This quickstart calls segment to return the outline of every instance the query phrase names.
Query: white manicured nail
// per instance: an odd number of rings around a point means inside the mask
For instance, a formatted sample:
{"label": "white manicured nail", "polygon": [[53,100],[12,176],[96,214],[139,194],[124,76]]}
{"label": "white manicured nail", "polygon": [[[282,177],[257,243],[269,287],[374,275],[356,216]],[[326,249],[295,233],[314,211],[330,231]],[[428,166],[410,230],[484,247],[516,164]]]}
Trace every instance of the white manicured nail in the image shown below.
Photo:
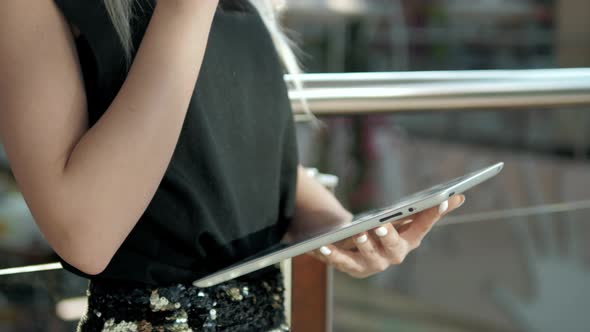
{"label": "white manicured nail", "polygon": [[443,202],[439,205],[439,214],[441,214],[447,211],[448,207],[448,202],[447,200]]}
{"label": "white manicured nail", "polygon": [[366,234],[364,234],[356,238],[356,243],[361,244],[365,243],[366,241],[367,243],[368,238]]}
{"label": "white manicured nail", "polygon": [[383,237],[387,235],[388,233],[388,232],[387,228],[383,227],[380,227],[375,230],[376,235],[380,236],[378,237]]}
{"label": "white manicured nail", "polygon": [[327,256],[331,254],[332,251],[327,247],[326,246],[322,246],[320,249],[320,251],[323,255]]}

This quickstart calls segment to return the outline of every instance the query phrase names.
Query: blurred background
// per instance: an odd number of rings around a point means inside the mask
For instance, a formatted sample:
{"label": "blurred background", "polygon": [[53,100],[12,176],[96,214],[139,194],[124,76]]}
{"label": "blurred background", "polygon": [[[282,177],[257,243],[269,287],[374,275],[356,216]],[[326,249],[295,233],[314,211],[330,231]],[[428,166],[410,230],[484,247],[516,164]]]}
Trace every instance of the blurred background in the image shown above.
{"label": "blurred background", "polygon": [[[378,106],[365,97],[349,101],[342,95],[330,106],[310,95],[310,102],[325,126],[316,131],[303,116],[298,119],[298,135],[302,164],[339,177],[336,195],[352,213],[384,205],[413,192],[498,161],[506,162],[505,170],[498,177],[468,192],[466,204],[429,234],[420,249],[412,253],[403,264],[371,278],[359,280],[334,271],[332,275],[330,321],[333,331],[588,331],[590,296],[589,244],[585,241],[590,235],[590,101],[578,97],[590,94],[590,47],[590,2],[586,0],[275,0],[289,33],[299,46],[302,65],[307,73],[394,73],[386,76],[318,76],[307,85],[321,96],[323,88],[380,88],[387,87],[387,98],[381,98]],[[67,300],[83,295],[88,282],[61,270],[29,273],[9,273],[0,276],[0,331],[73,331],[76,301]],[[12,176],[7,161],[0,152],[0,269],[55,262],[56,258],[39,233]]]}

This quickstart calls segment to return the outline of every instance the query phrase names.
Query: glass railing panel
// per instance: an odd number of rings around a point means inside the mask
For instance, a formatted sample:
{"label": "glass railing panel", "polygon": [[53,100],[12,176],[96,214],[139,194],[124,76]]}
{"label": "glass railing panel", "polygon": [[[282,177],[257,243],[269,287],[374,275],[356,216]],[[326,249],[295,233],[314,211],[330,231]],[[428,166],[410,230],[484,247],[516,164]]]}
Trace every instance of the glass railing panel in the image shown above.
{"label": "glass railing panel", "polygon": [[389,115],[343,116],[323,118],[327,126],[310,145],[302,144],[302,156],[323,171],[340,176],[336,195],[354,212],[387,204],[405,195],[497,161],[504,161],[507,165],[499,176],[469,191],[466,204],[446,218],[427,237],[420,248],[410,254],[402,265],[391,267],[385,272],[367,279],[354,279],[343,273],[334,271],[334,331],[458,331],[551,331],[566,327],[573,331],[584,330],[587,325],[585,310],[590,304],[584,294],[590,292],[590,288],[585,282],[590,275],[587,238],[590,234],[590,150],[587,137],[590,113],[586,107],[577,108],[512,110],[500,112],[474,110],[448,113],[414,112]]}

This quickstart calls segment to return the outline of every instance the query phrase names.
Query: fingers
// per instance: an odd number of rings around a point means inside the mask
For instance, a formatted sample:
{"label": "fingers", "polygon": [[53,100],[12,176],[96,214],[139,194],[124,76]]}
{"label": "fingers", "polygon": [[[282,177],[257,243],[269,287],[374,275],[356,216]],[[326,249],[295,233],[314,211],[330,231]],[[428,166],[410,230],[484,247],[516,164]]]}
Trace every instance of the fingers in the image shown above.
{"label": "fingers", "polygon": [[317,250],[310,253],[317,258],[354,277],[363,278],[385,270],[393,264],[400,264],[404,259],[409,251],[408,246],[400,237],[390,223],[383,226],[356,236],[354,239],[357,251],[352,250],[334,245],[324,246]]}
{"label": "fingers", "polygon": [[352,236],[354,237],[350,237],[343,240],[332,243],[335,246],[341,249],[357,250],[356,249],[356,243],[355,238],[358,236]]}
{"label": "fingers", "polygon": [[363,259],[364,262],[365,272],[370,273],[378,272],[383,271],[389,267],[390,263],[387,258],[383,254],[379,245],[379,244],[375,238],[369,234],[365,233],[355,238],[356,240],[358,251]]}
{"label": "fingers", "polygon": [[403,226],[399,227],[398,231],[401,237],[410,244],[411,248],[414,249],[420,246],[421,242],[426,235],[431,230],[435,223],[441,219],[442,217],[461,206],[465,201],[465,195],[457,195],[442,203],[440,205],[421,212],[413,216],[414,221]]}
{"label": "fingers", "polygon": [[367,272],[372,274],[386,270],[389,266],[393,264],[397,265],[402,263],[410,250],[408,243],[402,238],[399,235],[391,223],[389,223],[372,230],[368,233],[364,233],[356,238],[357,247],[360,254],[363,258]]}
{"label": "fingers", "polygon": [[332,245],[320,247],[313,255],[328,264],[332,265],[339,270],[355,277],[364,277],[367,269],[366,269],[363,258],[359,253],[344,249],[341,249]]}
{"label": "fingers", "polygon": [[398,233],[391,223],[388,223],[379,228],[376,229],[375,232],[380,243],[383,255],[387,258],[388,262],[392,264],[401,264],[411,249],[409,243],[404,240]]}
{"label": "fingers", "polygon": [[439,205],[412,216],[413,220],[406,220],[402,222],[398,232],[392,223],[387,223],[375,229],[321,248],[309,253],[315,257],[354,277],[361,278],[386,270],[391,264],[401,264],[404,260],[408,253],[420,246],[422,240],[440,218],[464,203],[465,199],[464,195],[457,195]]}
{"label": "fingers", "polygon": [[447,200],[446,209],[444,205],[446,203],[444,202],[438,207],[440,216],[442,217],[455,210],[465,203],[465,199],[466,199],[464,195],[456,195]]}

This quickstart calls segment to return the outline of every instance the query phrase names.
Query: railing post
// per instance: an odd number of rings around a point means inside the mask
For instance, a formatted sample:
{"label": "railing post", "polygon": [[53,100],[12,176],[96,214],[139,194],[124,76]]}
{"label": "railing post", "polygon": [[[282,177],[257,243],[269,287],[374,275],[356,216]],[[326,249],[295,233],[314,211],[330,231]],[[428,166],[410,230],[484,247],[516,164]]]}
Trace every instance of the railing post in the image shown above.
{"label": "railing post", "polygon": [[[292,272],[291,303],[291,327],[293,332],[323,332],[332,330],[332,268],[312,257],[308,255],[301,255],[292,259],[291,268]],[[318,173],[316,169],[308,169],[309,174],[315,178],[328,189],[334,192],[338,182],[338,178],[332,175],[322,174]]]}
{"label": "railing post", "polygon": [[293,275],[292,282],[291,300],[292,305],[291,322],[292,331],[297,332],[320,332],[331,331],[332,311],[331,295],[332,277],[331,268],[314,258],[308,255],[302,255],[292,259],[292,271]]}

